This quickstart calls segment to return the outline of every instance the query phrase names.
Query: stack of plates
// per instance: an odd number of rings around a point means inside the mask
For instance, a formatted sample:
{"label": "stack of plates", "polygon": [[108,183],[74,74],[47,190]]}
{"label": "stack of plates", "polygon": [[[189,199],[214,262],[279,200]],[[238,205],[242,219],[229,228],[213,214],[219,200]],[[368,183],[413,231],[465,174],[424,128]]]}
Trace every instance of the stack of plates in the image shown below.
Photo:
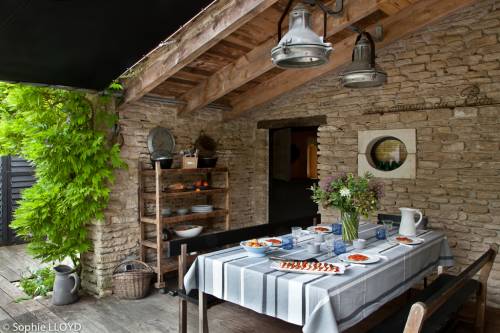
{"label": "stack of plates", "polygon": [[194,213],[205,213],[212,212],[213,210],[213,206],[211,205],[194,205],[193,207],[192,205],[191,211]]}

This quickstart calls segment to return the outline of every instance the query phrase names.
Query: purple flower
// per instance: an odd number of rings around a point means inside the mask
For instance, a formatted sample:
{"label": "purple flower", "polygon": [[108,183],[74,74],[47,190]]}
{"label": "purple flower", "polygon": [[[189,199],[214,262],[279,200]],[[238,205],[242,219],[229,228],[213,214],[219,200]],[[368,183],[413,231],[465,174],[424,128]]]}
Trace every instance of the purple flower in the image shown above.
{"label": "purple flower", "polygon": [[344,172],[340,172],[326,177],[320,181],[319,185],[321,189],[328,193],[332,192],[331,186],[330,185],[331,183],[340,179],[345,180],[347,176]]}
{"label": "purple flower", "polygon": [[371,191],[375,193],[378,199],[382,198],[384,195],[384,184],[379,182],[370,182],[369,187]]}
{"label": "purple flower", "polygon": [[334,177],[332,176],[328,176],[321,180],[319,183],[320,188],[325,191],[328,192],[330,188],[330,183],[333,181]]}

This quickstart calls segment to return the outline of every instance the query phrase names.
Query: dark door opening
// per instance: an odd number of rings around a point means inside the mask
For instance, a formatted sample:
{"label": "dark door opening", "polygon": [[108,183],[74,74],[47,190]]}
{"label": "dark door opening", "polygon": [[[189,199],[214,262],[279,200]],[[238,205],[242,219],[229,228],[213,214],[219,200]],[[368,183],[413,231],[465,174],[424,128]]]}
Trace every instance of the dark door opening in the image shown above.
{"label": "dark door opening", "polygon": [[317,182],[317,126],[311,127],[292,127],[273,129],[269,130],[269,154],[270,159],[269,178],[269,223],[278,223],[289,220],[316,216],[318,207],[311,199],[310,187]]}

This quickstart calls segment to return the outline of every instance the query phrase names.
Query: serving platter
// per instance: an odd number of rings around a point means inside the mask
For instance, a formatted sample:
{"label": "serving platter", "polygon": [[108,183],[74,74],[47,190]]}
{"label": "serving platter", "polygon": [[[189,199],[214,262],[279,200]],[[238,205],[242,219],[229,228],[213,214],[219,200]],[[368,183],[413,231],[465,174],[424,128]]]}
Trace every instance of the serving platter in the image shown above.
{"label": "serving platter", "polygon": [[424,239],[418,237],[408,236],[397,235],[395,236],[390,238],[390,241],[405,245],[416,245],[420,244],[424,242]]}
{"label": "serving platter", "polygon": [[348,253],[344,253],[339,255],[338,258],[340,260],[347,263],[358,264],[370,264],[378,262],[381,258],[378,256],[365,253],[355,252],[350,252]]}
{"label": "serving platter", "polygon": [[307,228],[308,231],[316,233],[331,233],[332,231],[332,229],[331,225],[317,225],[315,226],[311,226]]}
{"label": "serving platter", "polygon": [[274,261],[271,265],[272,268],[281,271],[297,273],[315,274],[324,275],[340,275],[345,273],[346,266],[340,263],[313,262],[301,261]]}

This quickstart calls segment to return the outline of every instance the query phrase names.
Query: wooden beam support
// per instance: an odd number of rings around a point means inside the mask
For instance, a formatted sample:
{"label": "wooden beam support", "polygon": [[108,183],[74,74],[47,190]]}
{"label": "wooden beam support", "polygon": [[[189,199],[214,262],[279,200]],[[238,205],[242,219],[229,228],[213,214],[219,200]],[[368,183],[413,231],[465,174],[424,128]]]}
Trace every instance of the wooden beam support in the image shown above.
{"label": "wooden beam support", "polygon": [[136,101],[182,68],[187,65],[213,46],[279,0],[228,0],[226,1],[216,1],[203,12],[185,25],[169,38],[170,43],[166,43],[153,51],[137,65],[138,73],[124,82],[125,90],[124,103]]}
{"label": "wooden beam support", "polygon": [[[324,75],[329,72],[336,70],[342,65],[350,61],[355,40],[355,36],[344,39],[341,43],[336,44],[336,48],[332,54],[329,64],[312,69],[306,70],[287,70],[280,74],[252,89],[240,95],[232,100],[233,111],[226,113],[224,118],[229,119],[239,116],[246,111],[269,101],[312,80]],[[384,40],[376,45],[379,49],[435,21],[440,19],[461,8],[472,4],[477,0],[421,0],[407,7],[394,16],[389,16],[380,22],[384,28]]]}
{"label": "wooden beam support", "polygon": [[[234,62],[226,66],[184,94],[180,99],[186,102],[185,107],[180,110],[180,114],[196,111],[216,100],[237,88],[265,73],[275,67],[271,60],[271,49],[277,44],[276,37],[272,37]],[[344,13],[341,17],[329,18],[329,23],[328,37],[333,35],[341,31],[351,24],[360,20],[378,10],[381,3],[389,0],[353,0],[346,2]],[[316,31],[323,31],[323,15],[318,8],[313,15],[312,28]],[[332,0],[328,5],[333,4]]]}

